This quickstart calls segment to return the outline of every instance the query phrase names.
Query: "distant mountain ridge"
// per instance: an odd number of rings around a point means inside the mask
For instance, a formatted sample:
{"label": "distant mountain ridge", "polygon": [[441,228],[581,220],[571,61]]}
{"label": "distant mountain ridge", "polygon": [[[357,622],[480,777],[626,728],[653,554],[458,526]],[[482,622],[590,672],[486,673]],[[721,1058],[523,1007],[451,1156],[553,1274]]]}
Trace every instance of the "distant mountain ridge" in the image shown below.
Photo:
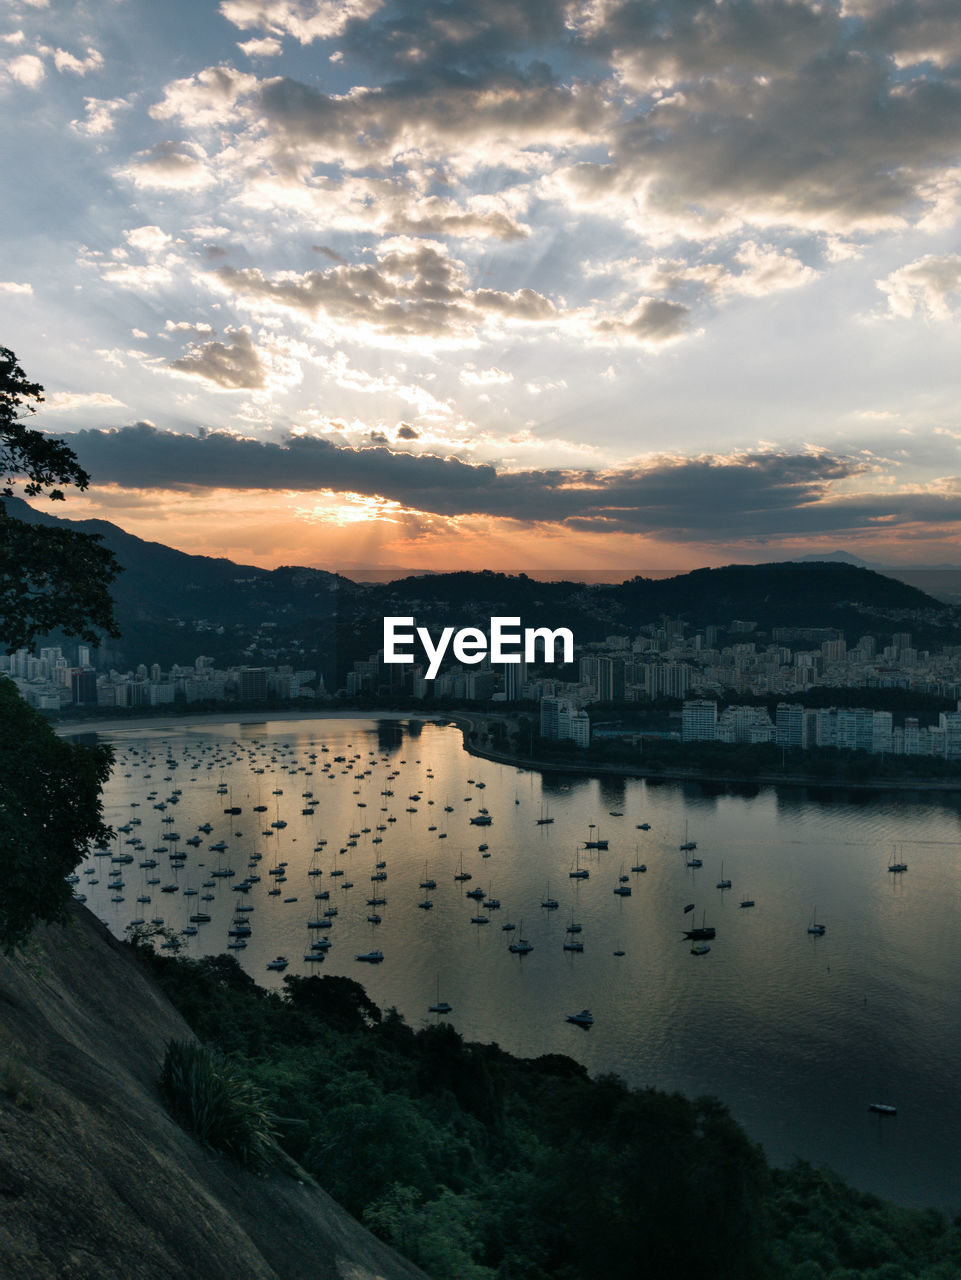
{"label": "distant mountain ridge", "polygon": [[546,581],[492,571],[419,574],[392,582],[358,582],[323,570],[300,566],[267,569],[184,552],[139,538],[106,521],[67,521],[15,499],[6,499],[6,510],[13,517],[100,535],[125,569],[115,586],[116,613],[124,639],[106,644],[103,657],[111,664],[190,662],[201,652],[228,661],[265,665],[283,660],[323,670],[328,683],[381,647],[384,615],[414,616],[426,626],[478,624],[492,616],[520,616],[524,626],[570,626],[579,642],[597,641],[612,633],[629,634],[665,616],[684,620],[691,632],[712,624],[724,630],[734,621],[756,622],[758,637],[768,636],[773,627],[839,629],[852,639],[869,632],[907,631],[931,643],[955,634],[957,612],[914,586],[840,559],[705,568],[664,578],[635,577],[620,583]]}

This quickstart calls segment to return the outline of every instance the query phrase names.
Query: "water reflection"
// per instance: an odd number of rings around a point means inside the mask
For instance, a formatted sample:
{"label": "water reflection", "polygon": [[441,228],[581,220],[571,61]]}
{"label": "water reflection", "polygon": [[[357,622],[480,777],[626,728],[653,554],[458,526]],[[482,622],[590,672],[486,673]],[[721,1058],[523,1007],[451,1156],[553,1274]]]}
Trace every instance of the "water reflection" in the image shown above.
{"label": "water reflection", "polygon": [[[385,719],[282,722],[117,733],[118,762],[107,791],[107,820],[129,828],[112,852],[137,849],[133,863],[96,859],[78,887],[118,934],[138,909],[183,929],[202,888],[210,918],[187,943],[189,955],[221,951],[239,905],[252,907],[249,945],[232,951],[260,983],[281,983],[266,962],[286,953],[292,972],[342,973],[361,980],[381,1007],[396,1006],[414,1026],[432,1020],[439,976],[457,1029],[521,1054],[568,1053],[594,1072],[615,1071],[637,1084],[719,1095],[776,1160],[796,1154],[834,1165],[859,1185],[907,1201],[955,1206],[961,1197],[951,1174],[961,1133],[954,1096],[961,1057],[961,973],[954,960],[961,900],[961,803],[957,796],[661,782],[535,774],[469,757],[451,726]],[[717,930],[708,954],[694,956],[684,935],[692,919]],[[320,931],[331,943],[323,962],[303,960]],[[879,1124],[870,1102],[895,1102],[899,1116]],[[567,1018],[587,1007],[596,1018],[589,1036]],[[319,909],[336,911],[327,930],[307,928]],[[564,950],[571,924],[579,924],[583,952]],[[533,945],[530,954],[510,953],[509,940],[523,936]],[[384,964],[358,964],[354,957],[377,947]],[[895,847],[909,866],[903,875],[888,872]],[[127,884],[121,893],[110,891],[118,865]],[[807,933],[815,911],[825,935]],[[200,846],[184,846],[207,823]],[[436,881],[426,910],[424,879]],[[682,853],[685,832],[698,849]],[[472,824],[486,809],[491,825]]]}

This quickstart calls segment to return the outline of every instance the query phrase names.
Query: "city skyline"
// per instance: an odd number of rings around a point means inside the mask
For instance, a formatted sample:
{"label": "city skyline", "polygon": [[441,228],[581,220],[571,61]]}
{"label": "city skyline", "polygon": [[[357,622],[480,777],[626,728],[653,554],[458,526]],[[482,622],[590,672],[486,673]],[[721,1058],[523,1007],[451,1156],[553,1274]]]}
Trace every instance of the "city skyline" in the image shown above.
{"label": "city skyline", "polygon": [[14,0],[0,35],[0,78],[16,182],[5,185],[1,338],[48,394],[35,425],[68,440],[95,483],[56,510],[69,518],[103,517],[142,537],[244,563],[324,567],[675,569],[844,549],[881,564],[961,563],[957,334],[961,26],[934,3],[741,3],[647,6],[623,2],[386,4],[378,0],[225,0],[192,6]]}

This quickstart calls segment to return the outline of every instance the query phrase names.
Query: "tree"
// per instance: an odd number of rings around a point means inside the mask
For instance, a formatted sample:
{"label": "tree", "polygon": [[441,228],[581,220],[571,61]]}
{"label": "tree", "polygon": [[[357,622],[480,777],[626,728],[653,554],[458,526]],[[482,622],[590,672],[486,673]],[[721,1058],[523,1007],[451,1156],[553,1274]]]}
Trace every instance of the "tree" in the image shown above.
{"label": "tree", "polygon": [[0,347],[0,638],[9,653],[30,643],[36,636],[57,628],[96,645],[100,631],[118,635],[108,588],[121,569],[99,536],[51,526],[29,524],[10,515],[2,498],[14,497],[16,483],[22,484],[24,496],[63,500],[62,484],[86,490],[90,479],[68,445],[24,424],[43,401],[43,386],[29,381],[11,349]]}
{"label": "tree", "polygon": [[101,789],[110,772],[112,754],[109,748],[89,748],[59,738],[41,714],[28,705],[19,695],[11,680],[0,679],[0,945],[7,951],[23,942],[36,922],[64,921],[73,890],[66,879],[85,855],[90,842],[102,843],[112,835],[102,822]]}
{"label": "tree", "polygon": [[[11,680],[0,676],[0,946],[8,951],[23,942],[35,923],[65,920],[72,892],[67,878],[85,855],[91,842],[108,840],[112,832],[103,824],[101,792],[110,770],[112,752],[107,747],[89,748],[60,739],[42,716],[21,698]],[[85,489],[90,480],[67,445],[24,425],[43,398],[41,385],[28,381],[13,352],[0,346],[0,641],[12,651],[55,627],[97,643],[96,626],[117,635],[108,588],[120,568],[98,537],[57,528],[28,524],[9,515],[3,499],[13,497],[15,483],[23,483],[25,496],[62,500],[61,483]]]}

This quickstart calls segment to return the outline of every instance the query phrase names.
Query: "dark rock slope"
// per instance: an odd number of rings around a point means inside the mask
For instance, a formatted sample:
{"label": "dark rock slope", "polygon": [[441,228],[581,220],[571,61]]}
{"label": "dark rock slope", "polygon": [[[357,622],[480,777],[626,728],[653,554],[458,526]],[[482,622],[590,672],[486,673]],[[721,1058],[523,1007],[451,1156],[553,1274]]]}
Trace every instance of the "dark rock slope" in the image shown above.
{"label": "dark rock slope", "polygon": [[282,1171],[261,1178],[201,1146],[166,1113],[155,1084],[167,1039],[191,1036],[186,1024],[121,945],[82,907],[69,928],[39,928],[25,953],[0,957],[0,1275],[34,1280],[301,1280],[427,1280],[423,1273],[373,1237],[323,1192]]}

